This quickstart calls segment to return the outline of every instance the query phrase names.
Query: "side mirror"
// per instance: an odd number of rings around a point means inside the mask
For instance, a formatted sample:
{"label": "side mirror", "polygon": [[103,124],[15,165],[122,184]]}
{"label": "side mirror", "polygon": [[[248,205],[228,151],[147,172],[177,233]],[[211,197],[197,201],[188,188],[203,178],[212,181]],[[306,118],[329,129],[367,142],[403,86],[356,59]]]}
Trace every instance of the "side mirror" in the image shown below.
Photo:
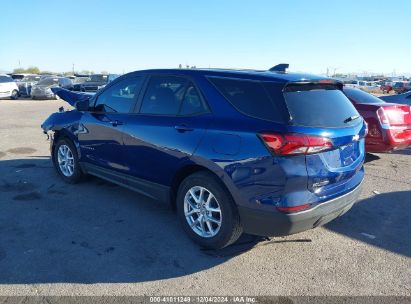
{"label": "side mirror", "polygon": [[75,104],[75,108],[79,111],[85,112],[83,111],[89,111],[90,109],[89,105],[89,101],[87,100],[82,100],[84,101],[79,101]]}

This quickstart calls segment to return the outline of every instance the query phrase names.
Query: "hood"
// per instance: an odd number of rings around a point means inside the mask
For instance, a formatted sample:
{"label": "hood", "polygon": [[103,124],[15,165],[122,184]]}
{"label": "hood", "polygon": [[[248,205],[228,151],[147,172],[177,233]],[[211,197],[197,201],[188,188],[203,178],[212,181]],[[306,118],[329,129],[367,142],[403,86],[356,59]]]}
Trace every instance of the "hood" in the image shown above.
{"label": "hood", "polygon": [[60,88],[61,87],[54,87],[50,89],[52,90],[52,92],[68,103],[72,106],[74,107],[75,106],[77,102],[90,100],[90,98],[94,96],[94,94],[88,93],[79,92],[75,92]]}

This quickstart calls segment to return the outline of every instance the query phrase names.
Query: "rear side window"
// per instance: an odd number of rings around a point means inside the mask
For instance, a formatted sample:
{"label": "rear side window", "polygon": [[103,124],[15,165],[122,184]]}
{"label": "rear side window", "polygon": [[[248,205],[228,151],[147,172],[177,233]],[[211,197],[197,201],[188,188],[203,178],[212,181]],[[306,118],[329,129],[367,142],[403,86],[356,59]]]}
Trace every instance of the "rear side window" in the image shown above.
{"label": "rear side window", "polygon": [[[247,80],[226,78],[209,77],[208,79],[210,80],[227,100],[240,112],[251,117],[278,122],[285,122],[287,116],[283,106],[281,106],[282,100],[278,100],[277,96],[269,94],[264,84],[258,81]],[[273,84],[273,86],[277,85],[277,89],[280,93],[281,91],[277,84]]]}
{"label": "rear side window", "polygon": [[343,127],[358,123],[357,120],[346,121],[349,118],[359,116],[358,112],[342,91],[335,86],[331,85],[292,85],[287,87],[284,93],[286,104],[291,116],[291,124],[296,125],[312,127]]}
{"label": "rear side window", "polygon": [[184,96],[179,114],[180,115],[192,115],[207,112],[207,108],[198,91],[194,85],[190,83],[187,87]]}
{"label": "rear side window", "polygon": [[177,115],[183,98],[187,81],[185,78],[172,76],[153,76],[150,80],[140,108],[140,113],[144,114],[161,115]]}
{"label": "rear side window", "polygon": [[375,104],[384,103],[384,101],[373,95],[367,93],[361,90],[351,89],[344,89],[344,92],[348,98],[352,99],[355,103],[366,104]]}

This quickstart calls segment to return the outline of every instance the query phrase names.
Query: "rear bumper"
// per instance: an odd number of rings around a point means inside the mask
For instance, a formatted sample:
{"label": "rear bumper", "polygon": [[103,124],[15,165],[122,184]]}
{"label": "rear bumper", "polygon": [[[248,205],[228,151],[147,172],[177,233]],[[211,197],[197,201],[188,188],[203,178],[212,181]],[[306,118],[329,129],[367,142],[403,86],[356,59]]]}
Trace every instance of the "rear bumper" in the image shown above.
{"label": "rear bumper", "polygon": [[251,234],[265,236],[281,236],[293,234],[314,228],[325,224],[347,212],[357,200],[361,192],[362,184],[361,184],[348,193],[336,198],[322,203],[308,210],[290,214],[287,214],[276,211],[261,211],[261,210],[238,206],[242,226],[245,232]]}
{"label": "rear bumper", "polygon": [[403,128],[382,128],[380,132],[382,136],[378,138],[366,137],[366,152],[390,152],[392,151],[406,148],[411,145],[411,127],[405,127]]}

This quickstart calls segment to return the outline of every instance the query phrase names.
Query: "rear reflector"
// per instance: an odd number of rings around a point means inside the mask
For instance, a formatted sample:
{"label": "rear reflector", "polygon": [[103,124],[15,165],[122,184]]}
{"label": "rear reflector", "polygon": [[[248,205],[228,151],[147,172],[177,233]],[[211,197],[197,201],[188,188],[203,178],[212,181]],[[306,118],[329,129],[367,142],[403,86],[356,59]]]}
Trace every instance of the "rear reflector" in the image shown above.
{"label": "rear reflector", "polygon": [[292,213],[301,211],[310,208],[310,204],[306,204],[297,206],[289,207],[277,207],[277,211],[278,210],[281,212],[288,213]]}
{"label": "rear reflector", "polygon": [[307,135],[299,134],[289,134],[267,133],[263,133],[259,135],[260,137],[271,151],[279,155],[286,155],[309,154],[317,153],[323,151],[332,149],[333,145],[330,139],[323,137]]}
{"label": "rear reflector", "polygon": [[394,105],[392,106],[385,106],[381,107],[377,110],[377,114],[381,123],[392,126],[411,126],[411,110],[410,106],[406,105]]}

